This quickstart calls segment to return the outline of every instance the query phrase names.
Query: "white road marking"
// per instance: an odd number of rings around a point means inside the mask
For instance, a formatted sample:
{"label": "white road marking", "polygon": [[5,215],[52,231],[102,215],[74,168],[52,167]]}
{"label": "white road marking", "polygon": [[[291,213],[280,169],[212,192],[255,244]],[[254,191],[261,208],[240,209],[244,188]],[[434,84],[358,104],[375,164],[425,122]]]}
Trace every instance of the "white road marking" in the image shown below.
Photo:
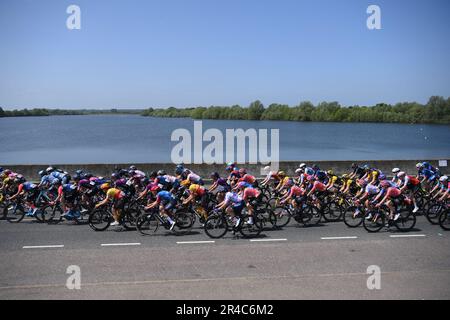
{"label": "white road marking", "polygon": [[186,241],[182,242],[175,242],[178,244],[202,244],[215,243],[215,241]]}
{"label": "white road marking", "polygon": [[140,243],[111,243],[109,244],[102,244],[100,245],[105,247],[108,246],[138,246],[142,244]]}
{"label": "white road marking", "polygon": [[65,246],[63,245],[44,245],[40,246],[23,246],[23,249],[31,249],[48,248],[62,248]]}
{"label": "white road marking", "polygon": [[345,237],[323,237],[320,239],[325,240],[339,240],[352,239],[356,239],[359,237],[355,236],[347,236]]}
{"label": "white road marking", "polygon": [[415,237],[426,237],[426,235],[422,234],[416,234],[412,235],[390,235],[391,238],[400,238]]}
{"label": "white road marking", "polygon": [[287,239],[251,239],[250,242],[272,242],[283,241],[287,241]]}

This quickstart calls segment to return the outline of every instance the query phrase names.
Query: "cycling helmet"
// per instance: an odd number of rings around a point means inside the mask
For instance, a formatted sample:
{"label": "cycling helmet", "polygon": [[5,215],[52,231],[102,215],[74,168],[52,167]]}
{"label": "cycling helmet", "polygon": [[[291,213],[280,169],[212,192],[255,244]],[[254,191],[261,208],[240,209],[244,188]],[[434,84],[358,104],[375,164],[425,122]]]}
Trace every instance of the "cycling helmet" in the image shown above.
{"label": "cycling helmet", "polygon": [[166,175],[166,172],[163,170],[159,170],[157,173],[158,176],[162,176]]}
{"label": "cycling helmet", "polygon": [[440,182],[444,182],[448,181],[448,176],[442,176],[439,180]]}
{"label": "cycling helmet", "polygon": [[417,169],[419,169],[423,167],[423,163],[417,163],[416,166]]}
{"label": "cycling helmet", "polygon": [[300,169],[296,169],[295,172],[298,176],[299,175],[303,172],[303,170],[299,168]]}
{"label": "cycling helmet", "polygon": [[402,171],[400,172],[396,175],[400,178],[404,177],[406,174],[406,173]]}
{"label": "cycling helmet", "polygon": [[319,170],[320,169],[318,165],[317,164],[313,164],[312,169],[315,170]]}
{"label": "cycling helmet", "polygon": [[355,169],[359,166],[355,163],[352,163],[351,168],[353,169]]}
{"label": "cycling helmet", "polygon": [[381,181],[386,180],[386,176],[383,174],[382,173],[379,177],[380,182]]}
{"label": "cycling helmet", "polygon": [[228,166],[235,166],[236,164],[233,160],[232,162],[228,162],[227,165]]}
{"label": "cycling helmet", "polygon": [[5,176],[7,176],[11,174],[13,172],[11,170],[7,169],[5,170],[3,171],[5,172],[3,172]]}
{"label": "cycling helmet", "polygon": [[219,173],[218,172],[215,172],[211,173],[210,177],[214,179],[219,179],[220,177]]}
{"label": "cycling helmet", "polygon": [[116,173],[112,173],[111,178],[113,180],[115,180],[119,178],[119,175]]}
{"label": "cycling helmet", "polygon": [[343,174],[342,177],[342,179],[348,179],[349,177],[349,175],[347,174]]}
{"label": "cycling helmet", "polygon": [[54,168],[50,166],[50,167],[47,168],[46,171],[47,174],[50,173],[55,170]]}
{"label": "cycling helmet", "polygon": [[85,173],[82,177],[85,179],[89,179],[93,177],[93,174],[89,173]]}
{"label": "cycling helmet", "polygon": [[305,163],[301,163],[299,167],[301,168],[305,168],[306,166],[306,164]]}
{"label": "cycling helmet", "polygon": [[283,177],[287,176],[285,175],[287,174],[283,171],[279,171],[278,174],[278,176]]}
{"label": "cycling helmet", "polygon": [[241,168],[240,170],[239,168],[239,172],[241,175],[245,175],[247,172],[245,168]]}
{"label": "cycling helmet", "polygon": [[14,180],[16,183],[22,183],[26,182],[26,180],[23,175],[17,175]]}
{"label": "cycling helmet", "polygon": [[327,173],[329,175],[334,175],[334,171],[332,170],[328,170]]}
{"label": "cycling helmet", "polygon": [[185,187],[189,186],[190,184],[190,182],[187,178],[185,181],[184,179],[181,183],[182,186]]}
{"label": "cycling helmet", "polygon": [[75,173],[77,175],[81,175],[83,172],[83,170],[76,170]]}
{"label": "cycling helmet", "polygon": [[110,188],[110,184],[108,183],[103,183],[100,187],[100,189],[105,190],[109,189]]}
{"label": "cycling helmet", "polygon": [[131,165],[129,168],[130,172],[132,170],[137,170],[137,167],[135,165]]}
{"label": "cycling helmet", "polygon": [[183,173],[184,169],[182,168],[177,167],[175,171],[176,174],[179,175]]}
{"label": "cycling helmet", "polygon": [[292,186],[293,184],[293,180],[292,179],[288,179],[285,183],[284,185],[288,187]]}
{"label": "cycling helmet", "polygon": [[57,178],[55,179],[50,183],[55,186],[57,185],[60,185],[61,184],[61,180]]}
{"label": "cycling helmet", "polygon": [[370,166],[367,164],[366,163],[363,167],[364,170],[370,170]]}
{"label": "cycling helmet", "polygon": [[227,171],[233,171],[234,167],[233,169],[233,166],[228,166],[224,169]]}
{"label": "cycling helmet", "polygon": [[269,172],[271,169],[271,167],[269,166],[267,166],[263,168],[264,171]]}
{"label": "cycling helmet", "polygon": [[386,181],[381,181],[380,184],[381,187],[385,188],[390,187],[390,183],[389,182],[385,180]]}
{"label": "cycling helmet", "polygon": [[398,168],[394,168],[393,170],[392,168],[392,173],[395,174],[399,173],[400,171],[400,169]]}
{"label": "cycling helmet", "polygon": [[46,172],[44,170],[40,170],[38,173],[40,177],[42,177],[46,175]]}
{"label": "cycling helmet", "polygon": [[85,187],[89,187],[90,185],[90,181],[85,179],[81,180],[80,180],[78,184],[80,185],[78,186]]}
{"label": "cycling helmet", "polygon": [[131,176],[134,176],[135,174],[135,170],[131,170],[129,172],[128,170],[128,174]]}
{"label": "cycling helmet", "polygon": [[157,172],[156,171],[152,171],[149,175],[150,178],[156,178],[157,176]]}

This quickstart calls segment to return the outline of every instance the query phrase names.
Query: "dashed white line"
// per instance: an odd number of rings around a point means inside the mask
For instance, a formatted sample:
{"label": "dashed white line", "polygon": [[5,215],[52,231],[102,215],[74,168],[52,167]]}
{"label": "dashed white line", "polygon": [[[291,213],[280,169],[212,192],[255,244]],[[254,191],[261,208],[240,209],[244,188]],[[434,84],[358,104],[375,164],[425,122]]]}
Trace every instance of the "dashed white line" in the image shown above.
{"label": "dashed white line", "polygon": [[43,245],[39,246],[23,246],[23,249],[33,249],[50,248],[62,248],[65,246],[63,245]]}
{"label": "dashed white line", "polygon": [[185,241],[181,242],[175,242],[178,244],[206,244],[215,243],[215,241]]}
{"label": "dashed white line", "polygon": [[102,244],[100,245],[104,247],[111,246],[138,246],[142,244],[140,243],[111,243],[107,244]]}
{"label": "dashed white line", "polygon": [[426,235],[422,234],[416,234],[412,235],[390,235],[391,238],[401,238],[416,237],[426,237]]}
{"label": "dashed white line", "polygon": [[352,239],[356,239],[359,237],[355,236],[348,236],[344,237],[321,237],[322,240],[339,240]]}
{"label": "dashed white line", "polygon": [[272,242],[287,241],[287,239],[251,239],[250,242]]}

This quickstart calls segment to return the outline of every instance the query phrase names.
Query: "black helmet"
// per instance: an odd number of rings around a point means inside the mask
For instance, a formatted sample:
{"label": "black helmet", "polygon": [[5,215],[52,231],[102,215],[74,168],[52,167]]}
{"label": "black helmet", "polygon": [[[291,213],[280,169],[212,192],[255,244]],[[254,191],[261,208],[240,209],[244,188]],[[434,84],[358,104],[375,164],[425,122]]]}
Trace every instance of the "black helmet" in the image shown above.
{"label": "black helmet", "polygon": [[40,170],[38,173],[40,177],[42,177],[46,175],[46,174],[45,170]]}
{"label": "black helmet", "polygon": [[218,172],[212,172],[210,176],[211,178],[218,179],[220,178],[220,176]]}
{"label": "black helmet", "polygon": [[156,171],[152,171],[149,175],[150,178],[154,178],[158,176],[156,175],[158,175]]}

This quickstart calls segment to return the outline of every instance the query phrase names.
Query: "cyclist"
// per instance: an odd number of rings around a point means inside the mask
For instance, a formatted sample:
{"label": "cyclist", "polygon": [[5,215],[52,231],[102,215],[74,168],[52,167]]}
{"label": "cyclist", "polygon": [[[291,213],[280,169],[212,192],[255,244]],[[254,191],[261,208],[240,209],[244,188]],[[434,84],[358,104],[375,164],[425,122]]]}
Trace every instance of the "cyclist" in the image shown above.
{"label": "cyclist", "polygon": [[20,196],[26,196],[25,201],[26,205],[30,208],[26,215],[27,217],[34,216],[37,210],[35,202],[39,194],[39,190],[38,185],[31,182],[27,182],[25,178],[21,175],[19,175],[15,178],[14,183],[18,184],[18,189],[16,193],[12,196],[7,199],[11,200],[11,201],[15,199]]}
{"label": "cyclist", "polygon": [[249,219],[248,220],[248,224],[253,224],[253,218],[254,208],[260,203],[262,194],[260,191],[252,187],[246,187],[246,183],[245,182],[242,182],[238,183],[238,188],[242,193],[242,198],[245,203],[248,210]]}
{"label": "cyclist", "polygon": [[401,182],[402,187],[400,189],[401,192],[407,196],[412,200],[414,206],[413,213],[415,213],[420,210],[418,206],[417,206],[415,198],[415,194],[420,188],[420,181],[416,177],[407,175],[406,174],[406,173],[402,171],[397,174],[398,178]]}
{"label": "cyclist", "polygon": [[55,203],[61,202],[64,212],[65,212],[63,216],[69,219],[76,219],[80,217],[80,212],[76,208],[75,203],[79,195],[77,186],[72,184],[62,184],[59,179],[55,179],[52,183],[53,186],[57,187],[58,195],[54,202]]}
{"label": "cyclist", "polygon": [[328,170],[326,174],[327,174],[327,177],[328,181],[326,185],[327,190],[334,190],[336,189],[335,185],[339,184],[341,179],[336,175],[335,175],[333,170]]}
{"label": "cyclist", "polygon": [[121,215],[125,205],[126,197],[125,193],[121,190],[117,188],[111,188],[108,182],[101,185],[101,189],[106,193],[106,198],[102,201],[95,205],[95,209],[101,207],[110,202],[112,202],[112,213],[114,221],[110,226],[116,226],[120,224]]}
{"label": "cyclist", "polygon": [[213,183],[208,190],[210,192],[217,190],[216,196],[218,203],[222,202],[224,198],[226,193],[230,190],[230,186],[227,183],[226,179],[220,177],[219,173],[215,172],[213,172],[210,176],[212,179]]}
{"label": "cyclist", "polygon": [[395,210],[394,201],[400,198],[402,194],[400,190],[397,188],[391,187],[390,183],[387,181],[382,181],[380,184],[381,188],[385,190],[384,196],[382,199],[376,206],[378,208],[385,203],[388,207],[390,212],[389,219],[395,221],[400,217],[400,214],[395,212]]}
{"label": "cyclist", "polygon": [[302,188],[294,184],[292,180],[288,180],[286,187],[288,188],[287,192],[280,200],[280,204],[282,205],[290,201],[293,207],[296,209],[299,204],[303,202],[305,198],[304,196],[306,193],[305,189]]}
{"label": "cyclist", "polygon": [[217,205],[216,208],[221,210],[224,209],[227,214],[231,216],[234,222],[236,227],[238,226],[240,222],[240,218],[239,217],[242,211],[245,206],[245,202],[235,191],[231,191],[226,193],[224,201]]}
{"label": "cyclist", "polygon": [[166,218],[170,225],[169,231],[170,230],[172,231],[176,223],[173,219],[173,211],[176,207],[177,202],[175,197],[169,192],[164,190],[160,191],[160,187],[156,185],[152,187],[150,191],[151,191],[156,200],[152,202],[152,203],[145,207],[146,210],[149,210],[158,206],[159,206],[159,213],[162,217]]}
{"label": "cyclist", "polygon": [[195,201],[200,203],[201,206],[205,209],[207,209],[207,192],[205,188],[204,187],[197,184],[192,184],[189,186],[188,193],[189,195],[187,199],[183,201],[183,205],[186,205]]}

